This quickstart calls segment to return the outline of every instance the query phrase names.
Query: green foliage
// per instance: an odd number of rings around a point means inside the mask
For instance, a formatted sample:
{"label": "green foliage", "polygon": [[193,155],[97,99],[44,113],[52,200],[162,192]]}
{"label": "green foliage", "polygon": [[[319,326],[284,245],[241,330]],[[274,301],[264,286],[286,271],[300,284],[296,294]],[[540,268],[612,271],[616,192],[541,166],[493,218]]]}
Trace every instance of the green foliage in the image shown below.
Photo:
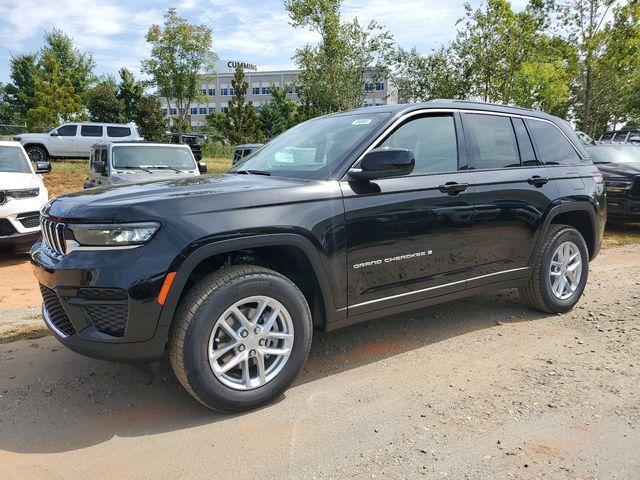
{"label": "green foliage", "polygon": [[146,36],[146,40],[151,46],[151,57],[142,62],[143,71],[152,78],[160,96],[166,99],[168,104],[170,99],[175,103],[178,114],[174,120],[181,137],[186,120],[190,104],[201,95],[198,89],[198,81],[202,79],[201,73],[211,71],[216,57],[212,50],[212,30],[204,25],[191,25],[184,19],[178,16],[175,9],[170,8],[165,15],[163,28],[157,25],[151,26]]}
{"label": "green foliage", "polygon": [[141,82],[136,80],[133,74],[127,68],[122,68],[119,72],[120,80],[117,86],[117,98],[122,102],[123,108],[122,112],[123,120],[126,122],[134,121],[137,116],[139,108],[138,104],[141,100],[144,93],[144,84]]}
{"label": "green foliage", "polygon": [[156,95],[143,95],[137,100],[136,107],[137,107],[136,114],[134,119],[139,129],[140,133],[146,140],[160,142],[168,141],[166,122],[162,110],[162,106],[160,98]]}
{"label": "green foliage", "polygon": [[297,104],[286,95],[292,87],[289,84],[282,87],[277,87],[271,84],[270,89],[272,99],[262,104],[258,117],[260,121],[262,133],[266,139],[270,139],[278,135],[296,124],[298,116],[298,109]]}
{"label": "green foliage", "polygon": [[10,72],[11,82],[5,88],[6,100],[8,107],[12,112],[11,115],[16,117],[21,123],[25,121],[27,113],[34,105],[36,80],[39,74],[36,62],[36,56],[32,54],[20,54],[12,57],[10,61],[11,73]]}
{"label": "green foliage", "polygon": [[118,123],[123,121],[124,103],[117,95],[117,86],[113,80],[106,80],[99,83],[88,91],[86,95],[86,104],[91,120],[97,122]]}
{"label": "green foliage", "polygon": [[86,117],[80,97],[75,92],[71,80],[63,75],[57,64],[56,59],[52,58],[47,63],[45,72],[36,80],[34,106],[27,113],[27,124],[29,129],[36,130],[44,130],[52,128],[63,122],[75,120],[84,120]]}
{"label": "green foliage", "polygon": [[227,133],[229,130],[229,117],[222,112],[211,112],[205,118],[205,125],[202,131],[213,141],[225,142],[227,139]]}
{"label": "green foliage", "polygon": [[306,28],[320,35],[320,42],[297,50],[294,58],[301,71],[296,81],[300,89],[300,96],[302,101],[301,118],[306,118],[322,114],[360,107],[366,95],[363,86],[365,74],[375,82],[387,72],[386,61],[392,46],[392,36],[374,21],[365,27],[361,26],[357,19],[349,22],[342,22],[340,18],[341,0],[285,0],[292,26]]}
{"label": "green foliage", "polygon": [[246,92],[248,88],[248,84],[244,79],[244,71],[239,64],[235,70],[234,77],[231,82],[234,94],[228,105],[228,118],[226,135],[229,141],[233,145],[258,141],[262,136],[260,129],[260,122],[258,118],[257,113],[252,103],[245,103]]}

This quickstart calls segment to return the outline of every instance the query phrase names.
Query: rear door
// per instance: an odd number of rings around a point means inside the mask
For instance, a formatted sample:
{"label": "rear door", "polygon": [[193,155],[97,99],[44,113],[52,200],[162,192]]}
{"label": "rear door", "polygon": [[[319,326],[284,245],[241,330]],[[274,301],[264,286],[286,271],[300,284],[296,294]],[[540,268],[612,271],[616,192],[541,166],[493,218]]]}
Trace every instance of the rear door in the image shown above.
{"label": "rear door", "polygon": [[80,135],[78,138],[78,147],[77,156],[89,157],[92,145],[96,143],[102,139],[104,132],[104,127],[101,125],[80,125]]}
{"label": "rear door", "polygon": [[341,181],[346,213],[346,226],[349,315],[359,314],[426,299],[432,297],[465,289],[467,270],[470,265],[469,246],[472,211],[472,191],[468,187],[470,173],[464,170],[466,166],[458,115],[454,112],[425,114],[407,119],[377,141],[373,146],[409,149],[414,153],[416,164],[412,175],[365,182]]}
{"label": "rear door", "polygon": [[475,258],[475,263],[468,288],[476,286],[526,276],[530,257],[533,249],[537,232],[542,222],[544,214],[557,194],[556,186],[550,181],[548,169],[537,158],[527,129],[523,119],[506,115],[477,112],[462,114],[472,184],[475,192],[472,242]]}

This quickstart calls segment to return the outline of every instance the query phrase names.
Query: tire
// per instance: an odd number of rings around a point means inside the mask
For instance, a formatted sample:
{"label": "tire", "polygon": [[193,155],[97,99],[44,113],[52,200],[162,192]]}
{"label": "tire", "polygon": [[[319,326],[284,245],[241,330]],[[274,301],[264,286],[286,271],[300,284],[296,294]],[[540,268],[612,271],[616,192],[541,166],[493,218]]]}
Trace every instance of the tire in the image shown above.
{"label": "tire", "polygon": [[48,152],[43,147],[39,146],[29,146],[26,150],[27,154],[32,162],[46,162],[48,159]]}
{"label": "tire", "polygon": [[[532,308],[549,313],[562,313],[571,310],[579,300],[584,290],[588,278],[589,262],[589,255],[585,240],[579,231],[567,225],[552,225],[546,233],[534,262],[532,275],[527,286],[519,289],[520,295],[524,302]],[[573,245],[569,252],[579,252],[580,265],[575,268],[575,273],[580,272],[578,281],[573,283],[576,290],[570,291],[572,286],[568,279],[567,291],[563,297],[554,292],[554,282],[558,275],[562,276],[562,267],[556,265],[563,262],[555,262],[552,268],[552,262],[559,248],[568,244]],[[566,256],[571,259],[573,254]],[[555,272],[552,280],[552,270]],[[565,267],[565,271],[570,269]]]}
{"label": "tire", "polygon": [[[180,384],[198,401],[211,409],[224,412],[246,411],[265,405],[285,391],[301,371],[310,351],[313,326],[309,307],[302,293],[287,277],[263,267],[241,265],[222,269],[206,277],[191,289],[178,306],[169,343],[169,355],[173,370]],[[258,298],[265,306],[263,312],[251,328],[235,328],[242,324],[235,313],[228,313],[235,304]],[[238,306],[239,311],[246,305],[256,305],[245,310],[245,320],[254,321],[260,303],[251,301]],[[214,368],[229,364],[243,355],[248,359],[225,373],[214,372]],[[262,326],[264,336],[266,331],[291,338],[287,340],[265,339],[255,332]],[[208,352],[222,352],[232,345],[236,345],[218,360],[212,359]],[[275,310],[279,312],[272,328],[267,325]],[[288,343],[289,355],[267,355],[267,351],[286,352]],[[267,375],[259,375],[258,358],[262,359],[263,372],[272,372]],[[221,327],[222,323],[231,324],[231,330]],[[245,339],[240,336],[252,330]],[[259,341],[274,343],[257,345]],[[227,335],[227,331],[233,332],[234,337]],[[224,336],[224,343],[216,343]]]}

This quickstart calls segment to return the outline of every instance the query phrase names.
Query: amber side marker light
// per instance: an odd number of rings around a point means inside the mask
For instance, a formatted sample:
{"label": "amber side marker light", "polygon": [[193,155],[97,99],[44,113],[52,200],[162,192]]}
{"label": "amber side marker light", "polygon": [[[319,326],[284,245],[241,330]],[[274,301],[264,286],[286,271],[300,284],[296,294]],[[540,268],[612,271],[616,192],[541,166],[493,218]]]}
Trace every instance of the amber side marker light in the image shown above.
{"label": "amber side marker light", "polygon": [[166,276],[162,286],[159,294],[157,300],[160,305],[164,305],[172,284],[175,278],[177,272],[169,272]]}

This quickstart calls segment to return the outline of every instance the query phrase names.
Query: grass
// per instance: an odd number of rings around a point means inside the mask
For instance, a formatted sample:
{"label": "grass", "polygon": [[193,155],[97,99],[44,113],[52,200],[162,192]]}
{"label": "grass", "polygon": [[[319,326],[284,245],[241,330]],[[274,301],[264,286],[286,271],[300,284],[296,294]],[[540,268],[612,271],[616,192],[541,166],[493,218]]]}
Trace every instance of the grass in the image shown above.
{"label": "grass", "polygon": [[[52,162],[52,171],[43,176],[45,185],[49,191],[50,198],[56,197],[63,194],[83,189],[84,183],[88,177],[88,161],[82,160],[75,160],[73,161],[56,161]],[[231,158],[210,157],[201,159],[207,165],[208,173],[223,173],[231,167]]]}
{"label": "grass", "polygon": [[608,220],[604,236],[604,246],[621,246],[640,243],[640,223],[619,221],[620,220]]}
{"label": "grass", "polygon": [[0,333],[0,344],[4,344],[22,340],[31,340],[41,338],[51,334],[49,330],[45,325],[26,325],[18,327]]}

